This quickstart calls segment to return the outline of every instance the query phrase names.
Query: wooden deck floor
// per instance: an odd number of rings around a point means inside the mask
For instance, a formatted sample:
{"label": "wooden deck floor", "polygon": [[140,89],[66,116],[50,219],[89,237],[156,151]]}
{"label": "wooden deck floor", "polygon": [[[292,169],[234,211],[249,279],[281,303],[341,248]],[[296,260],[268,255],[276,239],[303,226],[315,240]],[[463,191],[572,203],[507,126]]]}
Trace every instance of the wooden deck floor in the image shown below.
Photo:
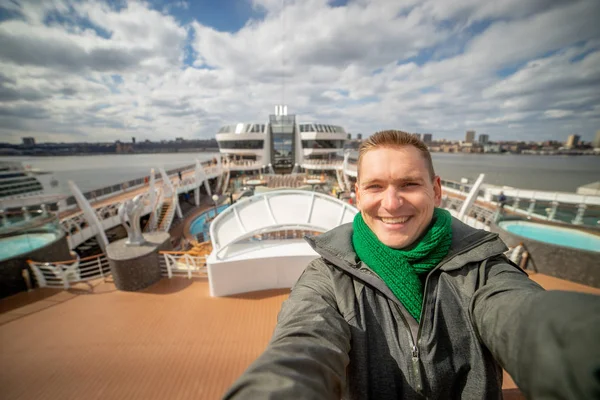
{"label": "wooden deck floor", "polygon": [[144,292],[132,293],[117,291],[112,284],[100,283],[90,293],[86,287],[68,292],[46,292],[44,298],[28,304],[23,298],[14,301],[16,308],[4,301],[2,324],[0,328],[0,362],[2,369],[0,384],[3,399],[213,399],[220,397],[227,388],[264,349],[272,333],[278,311],[289,290],[268,291],[227,298],[209,298],[207,280],[192,280],[180,279],[164,279]]}
{"label": "wooden deck floor", "polygon": [[[231,384],[264,349],[275,325],[277,312],[290,290],[267,291],[226,298],[209,298],[208,282],[204,279],[191,280],[179,279],[164,279],[147,290],[135,293],[117,291],[112,283],[99,281],[90,285],[81,285],[69,291],[43,290],[20,294],[0,301],[0,362],[2,369],[0,375],[1,399],[218,399]],[[564,288],[565,282],[538,274],[531,277],[550,289]],[[507,398],[520,398],[517,393],[507,391],[515,385],[510,380],[505,383]],[[600,294],[600,289],[572,286],[568,289],[583,290]]]}

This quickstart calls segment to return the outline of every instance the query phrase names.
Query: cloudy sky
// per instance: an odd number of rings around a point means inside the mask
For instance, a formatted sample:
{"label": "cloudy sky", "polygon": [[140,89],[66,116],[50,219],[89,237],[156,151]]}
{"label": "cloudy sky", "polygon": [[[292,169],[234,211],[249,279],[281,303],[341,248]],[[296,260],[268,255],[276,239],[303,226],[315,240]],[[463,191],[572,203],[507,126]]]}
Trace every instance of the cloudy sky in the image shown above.
{"label": "cloudy sky", "polygon": [[236,0],[140,1],[0,0],[0,142],[19,142],[22,136],[35,136],[38,141],[99,141],[160,139],[213,137],[220,125],[239,122],[265,122],[275,105],[283,103],[302,121],[340,124],[353,133],[369,134],[387,128],[433,133],[434,138],[463,139],[466,128],[489,134],[492,139],[563,140],[571,133],[580,134],[584,140],[592,140],[600,125],[600,0]]}

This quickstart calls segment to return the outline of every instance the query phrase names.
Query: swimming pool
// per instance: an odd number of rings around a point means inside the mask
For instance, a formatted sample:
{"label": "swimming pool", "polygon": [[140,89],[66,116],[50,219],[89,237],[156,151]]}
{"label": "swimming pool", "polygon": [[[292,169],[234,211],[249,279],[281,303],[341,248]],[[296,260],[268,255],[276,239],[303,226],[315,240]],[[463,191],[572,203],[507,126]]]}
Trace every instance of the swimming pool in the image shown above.
{"label": "swimming pool", "polygon": [[[211,209],[201,214],[191,223],[189,231],[195,237],[201,233],[204,235],[205,240],[208,240],[209,234],[208,235],[210,224],[207,225],[206,222],[207,218],[211,218],[215,217],[215,212],[213,207]],[[230,206],[229,205],[224,205],[217,207],[218,214]]]}
{"label": "swimming pool", "polygon": [[600,252],[600,236],[572,229],[542,224],[526,221],[502,221],[497,225],[501,228],[511,233],[531,239],[556,245],[563,246],[590,251]]}
{"label": "swimming pool", "polygon": [[56,233],[49,232],[51,233],[27,233],[0,239],[0,261],[24,254],[45,246],[53,242],[58,239],[59,235]]}

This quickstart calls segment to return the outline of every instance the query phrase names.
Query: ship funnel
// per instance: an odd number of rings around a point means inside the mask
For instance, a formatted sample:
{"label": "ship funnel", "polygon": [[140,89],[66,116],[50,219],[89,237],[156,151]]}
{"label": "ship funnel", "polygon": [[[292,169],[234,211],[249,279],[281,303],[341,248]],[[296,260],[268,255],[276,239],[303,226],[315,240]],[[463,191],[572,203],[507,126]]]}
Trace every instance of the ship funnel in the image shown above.
{"label": "ship funnel", "polygon": [[275,108],[275,115],[278,116],[287,116],[287,105],[276,105]]}

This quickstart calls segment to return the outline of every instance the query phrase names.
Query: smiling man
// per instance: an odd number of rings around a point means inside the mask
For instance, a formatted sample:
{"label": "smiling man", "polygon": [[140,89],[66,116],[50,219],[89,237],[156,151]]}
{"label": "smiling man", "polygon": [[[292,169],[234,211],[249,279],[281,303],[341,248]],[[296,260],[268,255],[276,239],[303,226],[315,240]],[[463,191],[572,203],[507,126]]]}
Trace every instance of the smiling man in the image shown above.
{"label": "smiling man", "polygon": [[370,136],[360,147],[356,195],[359,212],[352,224],[343,225],[317,237],[307,239],[321,257],[308,266],[282,307],[273,337],[268,347],[226,394],[226,398],[261,399],[446,399],[450,398],[489,399],[502,397],[502,366],[510,373],[523,392],[531,398],[593,398],[600,393],[600,298],[592,295],[562,292],[546,292],[506,259],[503,253],[506,247],[496,234],[474,229],[451,217],[447,211],[439,208],[441,200],[441,182],[435,172],[427,147],[413,135],[397,131],[383,131]]}

